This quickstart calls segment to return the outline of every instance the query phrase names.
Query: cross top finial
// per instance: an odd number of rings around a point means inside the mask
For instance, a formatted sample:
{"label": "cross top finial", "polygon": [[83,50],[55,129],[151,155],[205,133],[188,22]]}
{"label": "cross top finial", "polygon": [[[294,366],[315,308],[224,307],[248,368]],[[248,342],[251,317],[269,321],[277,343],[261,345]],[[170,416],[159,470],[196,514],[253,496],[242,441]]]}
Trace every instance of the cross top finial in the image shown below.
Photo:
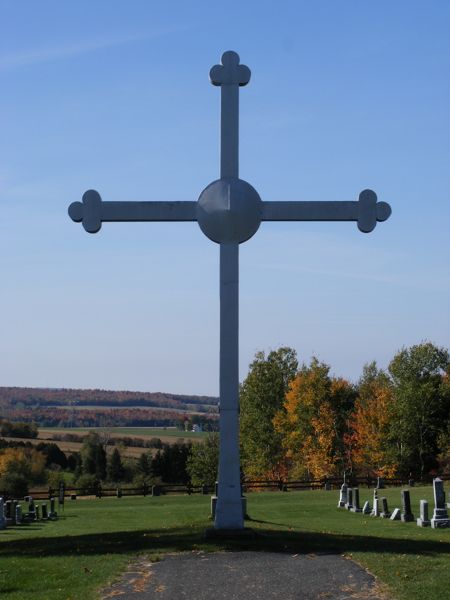
{"label": "cross top finial", "polygon": [[226,51],[221,58],[221,65],[216,65],[211,68],[210,73],[210,79],[212,84],[217,86],[226,85],[235,85],[244,86],[250,81],[251,73],[250,69],[245,65],[239,65],[240,57],[235,51]]}

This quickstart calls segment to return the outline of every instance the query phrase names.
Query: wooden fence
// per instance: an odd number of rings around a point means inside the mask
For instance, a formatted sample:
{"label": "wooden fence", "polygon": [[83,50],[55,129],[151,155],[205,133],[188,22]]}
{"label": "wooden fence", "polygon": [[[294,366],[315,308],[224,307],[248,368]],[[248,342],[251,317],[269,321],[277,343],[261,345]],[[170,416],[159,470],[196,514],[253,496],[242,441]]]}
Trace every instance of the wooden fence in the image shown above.
{"label": "wooden fence", "polygon": [[[89,497],[97,497],[156,496],[170,494],[210,494],[215,492],[215,486],[202,485],[196,486],[185,484],[165,484],[150,486],[146,485],[139,487],[104,487],[100,485],[96,485],[89,488],[79,488],[72,486],[65,487],[64,498]],[[243,492],[260,491],[282,491],[282,492],[320,489],[333,490],[339,489],[343,482],[342,478],[328,478],[317,480],[261,480],[243,481],[242,486]],[[403,478],[382,479],[384,487],[423,485],[431,485],[432,477],[420,482],[415,482],[411,479]],[[363,487],[374,488],[377,484],[377,479],[372,477],[348,477],[347,482],[350,487]],[[36,500],[48,499],[52,497],[59,497],[60,490],[50,488],[29,490],[29,495]],[[442,480],[450,481],[450,476],[441,476]],[[7,494],[3,495],[0,490],[0,497],[8,498]]]}

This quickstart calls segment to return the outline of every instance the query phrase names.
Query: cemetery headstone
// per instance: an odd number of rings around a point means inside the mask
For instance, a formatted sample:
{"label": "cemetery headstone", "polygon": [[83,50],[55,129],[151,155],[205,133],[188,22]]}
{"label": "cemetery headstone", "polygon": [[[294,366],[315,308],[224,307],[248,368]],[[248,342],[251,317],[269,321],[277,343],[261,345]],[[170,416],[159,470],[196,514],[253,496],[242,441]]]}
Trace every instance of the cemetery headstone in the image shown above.
{"label": "cemetery headstone", "polygon": [[57,513],[55,510],[55,499],[56,498],[52,497],[50,499],[50,510],[48,514],[48,518],[51,519],[56,519],[57,517]]}
{"label": "cemetery headstone", "polygon": [[88,233],[98,233],[103,222],[158,221],[196,221],[204,234],[211,240],[220,245],[220,374],[219,378],[220,408],[219,492],[214,527],[223,530],[237,530],[245,528],[240,491],[239,420],[239,244],[246,242],[256,233],[262,221],[357,221],[359,230],[367,233],[373,230],[378,222],[388,219],[392,211],[386,202],[377,202],[377,195],[372,190],[362,190],[357,201],[334,202],[262,201],[258,193],[250,184],[239,178],[239,89],[249,83],[251,75],[249,67],[241,64],[238,53],[228,51],[223,54],[220,65],[213,66],[210,72],[211,83],[221,89],[221,133],[220,178],[209,184],[200,195],[198,201],[166,202],[120,202],[103,201],[99,193],[94,190],[87,191],[80,202],[71,203],[68,215],[76,222],[81,222]]}
{"label": "cemetery headstone", "polygon": [[35,504],[33,498],[31,498],[28,505],[28,518],[31,522],[32,521],[36,520],[36,509]]}
{"label": "cemetery headstone", "polygon": [[377,489],[375,487],[373,495],[373,506],[371,514],[371,516],[378,517],[380,513],[379,512],[379,502]]}
{"label": "cemetery headstone", "polygon": [[368,501],[366,501],[363,506],[362,512],[364,513],[362,514],[369,514],[371,513],[371,509],[370,502]]}
{"label": "cemetery headstone", "polygon": [[47,520],[48,518],[47,505],[48,504],[44,503],[42,505],[42,518],[43,520]]}
{"label": "cemetery headstone", "polygon": [[5,503],[4,510],[5,518],[8,520],[12,519],[12,502],[11,500],[7,500]]}
{"label": "cemetery headstone", "polygon": [[450,508],[450,492],[448,492],[448,497],[447,508]]}
{"label": "cemetery headstone", "polygon": [[152,496],[155,497],[160,496],[161,494],[161,490],[160,486],[156,485],[152,485]]}
{"label": "cemetery headstone", "polygon": [[353,505],[351,509],[349,509],[353,512],[357,513],[362,512],[362,510],[360,506],[359,492],[359,488],[353,488]]}
{"label": "cemetery headstone", "polygon": [[384,519],[390,518],[391,514],[389,511],[388,506],[388,502],[386,497],[382,497],[381,499],[382,507],[382,511],[380,515],[381,518],[386,518]]}
{"label": "cemetery headstone", "polygon": [[392,513],[390,517],[390,520],[394,520],[393,521],[402,519],[401,518],[401,512],[400,508],[395,508]]}
{"label": "cemetery headstone", "polygon": [[64,511],[65,493],[65,482],[61,481],[59,486],[58,505],[60,510],[63,509]]}
{"label": "cemetery headstone", "polygon": [[347,510],[351,510],[353,507],[353,490],[352,488],[348,488],[347,493],[347,501],[345,505],[345,507]]}
{"label": "cemetery headstone", "polygon": [[5,516],[4,511],[5,510],[3,497],[0,497],[0,530],[6,529],[7,523]]}
{"label": "cemetery headstone", "polygon": [[402,508],[401,519],[402,522],[410,522],[414,520],[414,516],[412,513],[411,509],[410,494],[409,490],[402,490],[401,493]]}
{"label": "cemetery headstone", "polygon": [[421,527],[428,527],[432,524],[431,523],[429,519],[428,503],[425,499],[421,499],[420,502],[420,516],[417,520],[417,525]]}
{"label": "cemetery headstone", "polygon": [[13,500],[12,503],[11,512],[12,522],[15,523],[16,513],[16,507],[19,503],[18,500]]}
{"label": "cemetery headstone", "polygon": [[338,504],[338,508],[341,507],[345,507],[348,498],[347,494],[348,490],[348,486],[345,480],[340,489],[340,494]]}
{"label": "cemetery headstone", "polygon": [[415,483],[416,482],[412,479],[409,479],[408,482],[408,486],[410,487],[414,487]]}
{"label": "cemetery headstone", "polygon": [[116,490],[116,494],[117,498],[122,498],[122,490],[119,486]]}
{"label": "cemetery headstone", "polygon": [[435,507],[434,509],[433,516],[431,519],[431,528],[445,528],[450,527],[450,521],[448,517],[447,509],[445,503],[445,496],[444,485],[443,481],[439,478],[435,478],[433,481],[433,486]]}
{"label": "cemetery headstone", "polygon": [[15,508],[15,524],[17,525],[21,525],[22,523],[22,509],[20,504],[18,504]]}
{"label": "cemetery headstone", "polygon": [[40,520],[40,505],[36,504],[35,507],[35,518],[36,520]]}
{"label": "cemetery headstone", "polygon": [[377,477],[377,481],[376,488],[379,489],[383,489],[385,488],[384,479],[381,477]]}
{"label": "cemetery headstone", "polygon": [[207,495],[208,493],[208,486],[204,484],[203,484],[201,488],[202,492],[201,491],[202,495]]}

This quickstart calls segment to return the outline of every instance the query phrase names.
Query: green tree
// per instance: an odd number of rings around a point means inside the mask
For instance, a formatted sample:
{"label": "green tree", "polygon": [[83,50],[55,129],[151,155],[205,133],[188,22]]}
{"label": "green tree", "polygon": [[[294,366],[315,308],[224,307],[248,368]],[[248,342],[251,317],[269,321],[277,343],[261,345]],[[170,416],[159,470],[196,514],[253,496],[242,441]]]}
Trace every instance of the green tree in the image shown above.
{"label": "green tree", "polygon": [[412,473],[421,476],[438,467],[436,457],[439,451],[439,441],[448,425],[450,414],[450,394],[447,393],[445,385],[445,374],[448,370],[450,357],[447,349],[438,347],[428,341],[408,348],[404,348],[395,355],[388,368],[393,384],[394,403],[393,408],[392,441],[396,446],[400,471],[406,474]]}
{"label": "green tree", "polygon": [[200,443],[193,444],[187,462],[187,471],[193,485],[213,485],[217,479],[218,475],[219,447],[219,433],[211,433]]}
{"label": "green tree", "polygon": [[145,476],[149,476],[151,473],[151,465],[152,461],[151,454],[145,452],[140,455],[136,465],[138,473]]}
{"label": "green tree", "polygon": [[124,468],[122,462],[120,451],[115,447],[107,462],[107,477],[109,481],[114,482],[118,482],[122,480],[124,476]]}
{"label": "green tree", "polygon": [[284,475],[284,467],[282,441],[282,435],[275,430],[273,423],[274,416],[281,408],[290,382],[295,376],[298,365],[296,351],[288,347],[282,347],[277,350],[269,352],[266,358],[265,352],[257,352],[253,361],[250,366],[248,375],[241,386],[240,395],[240,436],[242,463],[245,475],[252,478],[265,477],[278,477]]}
{"label": "green tree", "polygon": [[102,443],[98,434],[94,433],[90,433],[84,440],[82,449],[81,450],[83,473],[94,475],[100,480],[105,479],[107,462],[106,453]]}
{"label": "green tree", "polygon": [[191,443],[184,443],[178,442],[174,444],[165,444],[162,450],[158,450],[152,461],[151,471],[155,478],[159,478],[165,483],[175,483],[186,484],[189,480],[189,476],[186,469],[186,464],[191,448]]}

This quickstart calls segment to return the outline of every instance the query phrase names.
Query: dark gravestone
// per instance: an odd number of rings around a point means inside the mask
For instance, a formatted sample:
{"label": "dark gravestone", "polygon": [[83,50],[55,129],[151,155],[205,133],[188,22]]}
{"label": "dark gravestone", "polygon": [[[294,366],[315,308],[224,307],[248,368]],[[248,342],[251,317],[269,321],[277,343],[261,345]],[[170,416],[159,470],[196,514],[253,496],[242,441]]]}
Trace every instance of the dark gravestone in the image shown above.
{"label": "dark gravestone", "polygon": [[345,505],[345,507],[347,510],[351,510],[353,507],[353,490],[352,488],[348,488],[347,493],[347,501]]}
{"label": "dark gravestone", "polygon": [[35,504],[33,499],[31,499],[28,505],[28,519],[31,521],[35,521],[36,519],[36,509]]}
{"label": "dark gravestone", "polygon": [[3,497],[0,497],[0,530],[2,530],[6,528],[7,524],[4,511],[4,502]]}
{"label": "dark gravestone", "polygon": [[409,522],[414,520],[414,516],[412,513],[411,509],[410,494],[409,490],[401,490],[402,509],[401,520],[404,522]]}
{"label": "dark gravestone", "polygon": [[362,512],[362,510],[360,506],[359,492],[359,488],[353,488],[353,506],[351,509],[352,512]]}
{"label": "dark gravestone", "polygon": [[57,518],[57,513],[55,510],[55,498],[53,497],[51,498],[50,499],[50,510],[48,516],[48,518],[53,519]]}
{"label": "dark gravestone", "polygon": [[155,485],[153,485],[152,488],[152,496],[155,497],[160,496],[161,494],[161,489],[159,486]]}
{"label": "dark gravestone", "polygon": [[42,505],[42,518],[43,520],[47,520],[48,518],[47,505],[48,504],[44,503]]}
{"label": "dark gravestone", "polygon": [[382,510],[381,515],[380,513],[381,518],[390,518],[391,515],[390,514],[388,507],[388,502],[386,497],[382,497],[381,500],[382,506]]}

